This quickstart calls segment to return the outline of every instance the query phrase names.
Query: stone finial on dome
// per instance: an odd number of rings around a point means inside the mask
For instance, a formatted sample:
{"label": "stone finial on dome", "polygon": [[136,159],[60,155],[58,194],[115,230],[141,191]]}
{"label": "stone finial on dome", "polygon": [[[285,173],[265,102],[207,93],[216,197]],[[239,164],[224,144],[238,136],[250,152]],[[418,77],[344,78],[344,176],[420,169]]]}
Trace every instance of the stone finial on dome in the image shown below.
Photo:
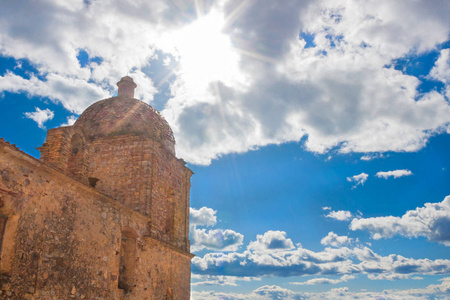
{"label": "stone finial on dome", "polygon": [[121,79],[117,84],[118,88],[118,97],[134,98],[134,91],[137,86],[134,82],[132,78],[128,76],[126,76],[122,78]]}

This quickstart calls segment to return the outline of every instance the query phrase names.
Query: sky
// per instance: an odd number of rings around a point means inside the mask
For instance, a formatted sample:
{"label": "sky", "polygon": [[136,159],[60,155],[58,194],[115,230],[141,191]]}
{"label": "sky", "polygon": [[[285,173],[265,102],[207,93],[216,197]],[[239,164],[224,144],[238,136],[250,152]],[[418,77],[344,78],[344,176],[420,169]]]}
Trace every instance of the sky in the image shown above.
{"label": "sky", "polygon": [[46,129],[71,125],[91,103],[116,95],[119,78],[129,74],[138,85],[135,96],[160,111],[174,131],[177,153],[195,173],[191,180],[190,238],[192,253],[192,299],[450,299],[450,17],[450,1],[320,0],[316,1],[228,0],[132,0],[14,1],[2,0],[0,6],[0,136],[34,157],[39,157],[38,147],[45,141]]}

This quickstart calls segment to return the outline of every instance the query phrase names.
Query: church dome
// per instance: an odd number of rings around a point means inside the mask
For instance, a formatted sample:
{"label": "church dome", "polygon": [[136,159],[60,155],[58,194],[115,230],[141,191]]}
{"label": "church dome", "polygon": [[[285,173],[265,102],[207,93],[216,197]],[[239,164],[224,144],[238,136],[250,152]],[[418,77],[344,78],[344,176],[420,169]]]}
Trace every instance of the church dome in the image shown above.
{"label": "church dome", "polygon": [[135,85],[133,81],[130,77],[126,76],[118,83],[119,89],[118,96],[96,102],[87,108],[76,121],[74,126],[83,128],[82,129],[88,139],[94,139],[100,137],[130,135],[148,137],[160,143],[171,153],[175,155],[174,146],[175,142],[172,130],[166,120],[153,108],[149,105],[139,100],[133,98]]}

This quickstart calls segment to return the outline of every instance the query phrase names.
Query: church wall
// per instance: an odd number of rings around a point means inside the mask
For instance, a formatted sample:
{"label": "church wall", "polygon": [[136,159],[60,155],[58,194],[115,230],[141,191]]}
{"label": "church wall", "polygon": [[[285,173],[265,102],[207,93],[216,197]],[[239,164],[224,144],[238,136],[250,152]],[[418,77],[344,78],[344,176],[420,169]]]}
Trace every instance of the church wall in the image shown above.
{"label": "church wall", "polygon": [[189,219],[189,195],[191,171],[179,160],[171,154],[158,143],[150,139],[127,135],[99,138],[89,144],[89,159],[88,176],[97,179],[95,188],[129,207],[151,218],[151,232],[152,236],[185,250],[189,250],[188,231],[188,224],[184,221]]}
{"label": "church wall", "polygon": [[65,126],[67,127],[54,128],[47,131],[47,139],[43,146],[39,147],[41,154],[41,160],[46,163],[54,167],[60,171],[84,183],[88,184],[87,171],[89,163],[87,153],[87,142],[81,129],[71,126]]}
{"label": "church wall", "polygon": [[61,127],[47,130],[47,139],[43,146],[37,149],[39,149],[41,153],[41,159],[47,163],[47,164],[51,165],[64,173],[66,171],[69,154],[70,138],[74,131],[69,127]]}
{"label": "church wall", "polygon": [[[3,240],[0,264],[0,299],[86,299],[162,299],[167,296],[171,299],[189,299],[191,254],[156,239],[152,237],[152,228],[157,227],[154,222],[163,219],[162,210],[152,210],[152,217],[161,214],[149,225],[149,219],[90,187],[71,178],[0,141],[0,215],[6,216],[6,230],[2,236]],[[178,192],[187,181],[190,175],[185,171],[185,183],[174,184],[175,197],[173,201],[177,203],[187,199],[188,192],[184,195]],[[174,166],[153,168],[160,178]],[[186,205],[177,211],[175,219],[180,218],[189,209]],[[119,289],[119,281],[125,278],[129,287]],[[167,192],[162,188],[151,195],[161,195]],[[173,175],[169,180],[177,181],[183,179]],[[155,205],[163,205],[156,201]]]}

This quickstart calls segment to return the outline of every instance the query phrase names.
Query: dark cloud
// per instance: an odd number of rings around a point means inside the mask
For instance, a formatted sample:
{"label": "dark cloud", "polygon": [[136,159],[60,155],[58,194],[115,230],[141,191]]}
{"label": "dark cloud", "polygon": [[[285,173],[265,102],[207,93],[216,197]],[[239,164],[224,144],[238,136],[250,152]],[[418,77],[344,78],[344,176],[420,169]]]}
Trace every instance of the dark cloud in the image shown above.
{"label": "dark cloud", "polygon": [[[248,5],[244,6],[239,12],[229,29],[229,33],[234,44],[237,48],[274,58],[280,57],[289,50],[289,44],[291,40],[298,38],[301,26],[301,12],[307,7],[310,1],[286,0],[281,6],[280,3],[268,0],[261,1],[248,1]],[[242,1],[233,0],[227,2],[225,9],[226,15],[232,14],[241,7]]]}
{"label": "dark cloud", "polygon": [[397,267],[393,270],[397,273],[404,274],[409,274],[414,273],[418,271],[420,267],[419,265],[402,265]]}

